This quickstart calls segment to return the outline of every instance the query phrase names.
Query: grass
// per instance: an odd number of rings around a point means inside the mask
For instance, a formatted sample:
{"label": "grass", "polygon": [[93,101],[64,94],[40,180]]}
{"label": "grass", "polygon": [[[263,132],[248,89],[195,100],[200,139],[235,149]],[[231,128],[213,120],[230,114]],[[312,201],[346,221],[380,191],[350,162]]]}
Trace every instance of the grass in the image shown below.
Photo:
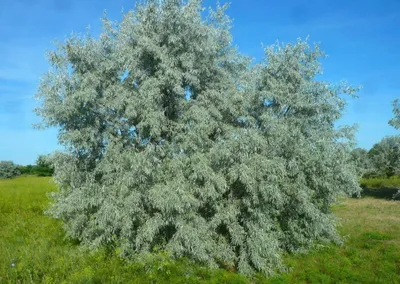
{"label": "grass", "polygon": [[361,187],[363,188],[363,195],[379,198],[384,198],[389,200],[392,199],[394,194],[397,193],[400,188],[400,176],[394,176],[389,178],[364,178],[360,180]]}
{"label": "grass", "polygon": [[334,206],[334,212],[341,218],[342,225],[340,231],[345,240],[344,245],[340,247],[332,246],[314,251],[307,255],[291,256],[286,259],[289,265],[293,267],[293,271],[286,275],[280,275],[270,280],[273,283],[400,283],[400,202],[365,197],[358,199],[346,199],[340,204]]}
{"label": "grass", "polygon": [[[127,263],[115,254],[109,254],[104,251],[89,253],[81,249],[72,242],[66,239],[60,222],[42,214],[48,203],[46,193],[55,189],[49,178],[31,177],[26,176],[10,180],[0,180],[0,283],[250,283],[249,279],[235,273],[222,270],[210,270],[184,260],[172,261],[165,255],[161,253],[142,263]],[[291,272],[266,279],[260,276],[250,282],[269,283],[400,283],[400,203],[383,199],[366,197],[359,199],[347,199],[333,207],[334,211],[343,221],[339,231],[346,237],[343,247],[331,246],[315,250],[306,255],[287,256],[286,261],[291,268]]]}
{"label": "grass", "polygon": [[393,176],[389,178],[365,178],[361,179],[360,184],[364,187],[377,189],[384,188],[400,188],[400,177],[398,176]]}

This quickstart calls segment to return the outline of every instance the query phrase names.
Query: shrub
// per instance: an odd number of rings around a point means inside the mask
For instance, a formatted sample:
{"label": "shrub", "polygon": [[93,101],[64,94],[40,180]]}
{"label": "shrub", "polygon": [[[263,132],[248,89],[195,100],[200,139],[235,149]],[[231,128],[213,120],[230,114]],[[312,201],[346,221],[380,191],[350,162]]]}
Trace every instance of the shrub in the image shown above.
{"label": "shrub", "polygon": [[33,173],[39,176],[52,176],[54,171],[53,167],[50,160],[51,160],[49,155],[39,155],[36,161],[36,165],[37,166],[33,167]]}
{"label": "shrub", "polygon": [[11,161],[0,161],[0,179],[3,179],[15,177],[21,174],[20,173],[20,172],[17,165],[16,165]]}
{"label": "shrub", "polygon": [[20,171],[21,174],[25,175],[29,175],[33,174],[33,167],[35,166],[29,165],[25,166],[20,166],[18,167]]}
{"label": "shrub", "polygon": [[49,57],[53,70],[44,76],[38,94],[42,104],[37,113],[42,116],[44,125],[59,127],[59,140],[67,147],[68,153],[54,153],[52,160],[60,191],[53,194],[53,205],[48,213],[64,221],[67,232],[86,246],[95,247],[106,245],[120,248],[122,256],[130,257],[159,248],[174,257],[185,257],[210,266],[236,267],[240,273],[250,274],[259,270],[268,275],[283,269],[282,253],[308,250],[315,242],[340,241],[330,209],[338,196],[359,192],[356,169],[350,159],[352,127],[334,128],[335,121],[340,118],[346,102],[338,95],[345,93],[351,94],[357,90],[345,84],[332,85],[315,79],[321,72],[319,61],[324,55],[318,46],[310,47],[306,41],[299,40],[295,44],[277,45],[265,49],[265,62],[254,66],[231,45],[230,20],[225,14],[225,7],[218,7],[205,21],[201,15],[201,1],[149,0],[137,6],[136,10],[127,14],[119,25],[115,25],[104,18],[104,29],[99,39],[74,36],[63,43]]}
{"label": "shrub", "polygon": [[52,166],[50,161],[50,157],[45,155],[39,155],[35,165],[19,166],[19,171],[20,169],[21,174],[31,175],[35,175],[43,177],[46,176],[52,176],[54,172],[54,170]]}

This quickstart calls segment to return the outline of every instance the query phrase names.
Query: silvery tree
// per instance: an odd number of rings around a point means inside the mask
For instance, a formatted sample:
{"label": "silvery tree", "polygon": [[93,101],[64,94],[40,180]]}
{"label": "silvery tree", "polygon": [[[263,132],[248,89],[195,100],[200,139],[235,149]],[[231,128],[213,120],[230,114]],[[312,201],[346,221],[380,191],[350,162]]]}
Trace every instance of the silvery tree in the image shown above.
{"label": "silvery tree", "polygon": [[58,45],[58,50],[48,53],[52,69],[43,76],[37,96],[42,102],[37,112],[43,119],[43,126],[59,127],[59,141],[66,146],[66,152],[53,154],[54,178],[60,189],[53,197],[53,204],[49,211],[51,215],[64,221],[67,233],[92,249],[103,245],[118,247],[124,257],[137,256],[157,248],[165,250],[175,257],[183,256],[212,267],[236,267],[240,273],[249,274],[258,271],[269,274],[284,267],[281,254],[308,250],[316,243],[341,240],[335,228],[336,221],[329,209],[338,196],[359,193],[356,170],[351,162],[350,152],[353,131],[351,127],[336,129],[333,124],[341,115],[346,102],[339,94],[354,93],[355,89],[345,84],[335,85],[315,80],[321,72],[319,60],[324,55],[316,45],[313,49],[305,40],[287,45],[277,44],[265,50],[265,62],[253,66],[250,59],[240,54],[233,45],[230,31],[231,21],[225,13],[226,6],[210,9],[207,18],[201,16],[203,9],[200,0],[147,0],[125,15],[120,24],[103,19],[104,28],[99,38],[75,35]]}
{"label": "silvery tree", "polygon": [[351,153],[352,159],[356,166],[360,177],[370,177],[376,175],[375,171],[368,155],[368,151],[362,148],[357,148],[351,151]]}
{"label": "silvery tree", "polygon": [[20,171],[17,165],[15,164],[11,161],[0,161],[0,179],[3,179],[15,177],[19,175],[20,175]]}
{"label": "silvery tree", "polygon": [[369,158],[373,165],[376,175],[383,177],[389,177],[400,174],[400,136],[396,135],[384,137],[381,141],[373,145],[373,146],[368,153]]}
{"label": "silvery tree", "polygon": [[393,108],[393,113],[394,117],[388,123],[397,129],[399,129],[400,127],[400,104],[399,99],[395,99],[392,104]]}
{"label": "silvery tree", "polygon": [[[397,98],[393,103],[393,113],[394,115],[393,119],[389,121],[389,124],[398,129],[400,128],[400,106],[399,101]],[[400,200],[400,189],[393,197],[393,199]],[[400,168],[400,164],[398,164],[397,167]]]}

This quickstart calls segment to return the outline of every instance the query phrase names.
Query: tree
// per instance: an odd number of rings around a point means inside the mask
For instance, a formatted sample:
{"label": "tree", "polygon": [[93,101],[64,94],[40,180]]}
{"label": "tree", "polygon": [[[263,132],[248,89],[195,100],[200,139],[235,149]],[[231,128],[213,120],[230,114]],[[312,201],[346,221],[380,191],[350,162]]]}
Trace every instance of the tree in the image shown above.
{"label": "tree", "polygon": [[29,164],[29,165],[24,166],[20,165],[18,167],[19,170],[22,175],[29,175],[33,174],[33,172],[34,166],[33,166]]}
{"label": "tree", "polygon": [[394,116],[392,120],[388,121],[390,122],[388,123],[397,129],[399,129],[400,127],[400,107],[399,100],[397,99],[393,101],[393,112]]}
{"label": "tree", "polygon": [[379,176],[388,177],[400,174],[400,136],[388,136],[384,138],[378,143],[373,146],[368,153],[369,158],[373,165],[375,173]]}
{"label": "tree", "polygon": [[359,173],[359,176],[366,177],[373,175],[374,175],[374,170],[371,162],[368,155],[368,151],[364,149],[360,148],[355,148],[357,149],[352,150],[351,154],[353,162],[355,163]]}
{"label": "tree", "polygon": [[19,170],[22,174],[31,175],[35,175],[43,177],[44,176],[52,176],[53,172],[53,167],[51,163],[51,159],[50,155],[39,155],[34,165],[18,166]]}
{"label": "tree", "polygon": [[[393,119],[389,121],[389,124],[398,129],[400,128],[400,106],[399,101],[397,98],[393,103],[393,111],[394,117]],[[398,200],[400,200],[400,188],[399,190],[393,197],[393,199]],[[400,168],[400,165],[397,165],[397,168]]]}
{"label": "tree", "polygon": [[3,179],[15,177],[21,174],[17,166],[11,161],[0,161],[0,179]]}
{"label": "tree", "polygon": [[33,173],[39,176],[52,176],[53,172],[53,168],[51,164],[51,160],[49,155],[39,155],[36,161],[36,165],[37,166],[33,167]]}
{"label": "tree", "polygon": [[324,56],[317,45],[312,49],[305,40],[285,46],[278,44],[265,50],[265,63],[254,65],[233,47],[230,31],[231,20],[225,14],[226,5],[210,11],[206,20],[201,17],[201,1],[147,0],[123,17],[122,22],[114,24],[105,18],[103,32],[99,38],[73,36],[48,55],[52,70],[43,76],[37,97],[42,101],[37,113],[43,118],[43,126],[59,127],[59,141],[66,146],[67,152],[53,153],[54,177],[60,188],[54,195],[49,214],[64,221],[67,233],[88,247],[117,246],[127,258],[151,251],[155,246],[167,251],[174,257],[184,256],[212,267],[235,266],[241,273],[250,274],[258,270],[270,275],[277,269],[283,269],[282,253],[308,250],[316,242],[340,241],[330,209],[338,196],[359,192],[356,170],[350,159],[352,128],[334,129],[334,123],[341,115],[346,102],[338,94],[357,91],[344,84],[334,85],[314,79],[321,71],[319,59]]}

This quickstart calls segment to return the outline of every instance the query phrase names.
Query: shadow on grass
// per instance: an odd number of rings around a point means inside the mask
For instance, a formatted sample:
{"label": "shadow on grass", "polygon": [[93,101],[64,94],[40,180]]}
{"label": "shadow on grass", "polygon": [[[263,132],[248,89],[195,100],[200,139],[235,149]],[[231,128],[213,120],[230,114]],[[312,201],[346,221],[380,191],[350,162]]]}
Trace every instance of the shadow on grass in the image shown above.
{"label": "shadow on grass", "polygon": [[393,200],[393,196],[397,193],[399,189],[397,188],[389,188],[385,187],[381,188],[369,188],[362,186],[363,191],[362,189],[361,196],[364,197],[371,197],[376,198],[389,200]]}

